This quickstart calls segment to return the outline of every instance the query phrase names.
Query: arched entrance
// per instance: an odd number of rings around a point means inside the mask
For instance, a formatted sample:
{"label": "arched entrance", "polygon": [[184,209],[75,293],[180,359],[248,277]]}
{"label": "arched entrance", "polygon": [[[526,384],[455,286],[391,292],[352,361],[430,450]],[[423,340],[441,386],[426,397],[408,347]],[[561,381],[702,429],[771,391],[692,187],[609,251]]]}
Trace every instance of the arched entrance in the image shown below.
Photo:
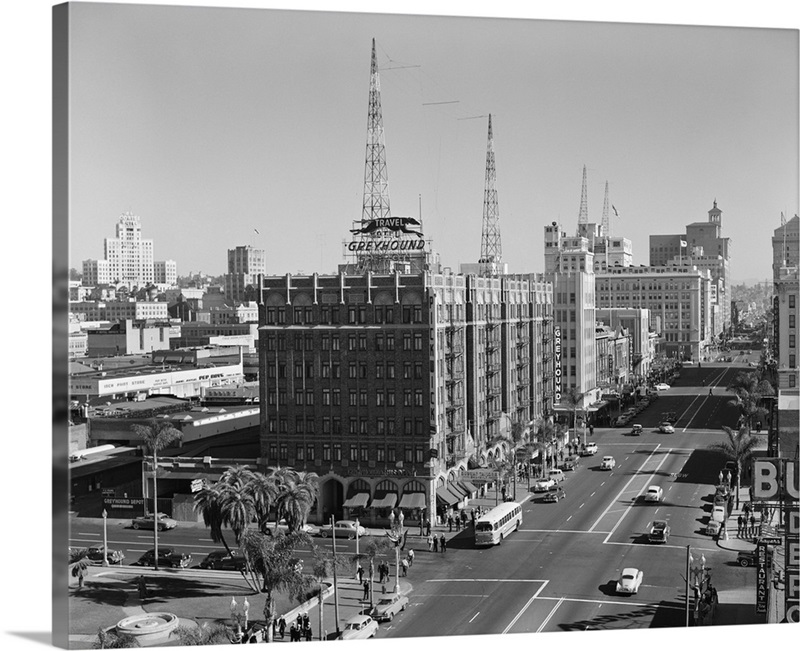
{"label": "arched entrance", "polygon": [[332,515],[337,519],[342,519],[342,505],[344,501],[344,488],[341,480],[331,476],[330,478],[321,480],[319,491],[317,518],[318,517],[317,523],[322,524],[327,523]]}

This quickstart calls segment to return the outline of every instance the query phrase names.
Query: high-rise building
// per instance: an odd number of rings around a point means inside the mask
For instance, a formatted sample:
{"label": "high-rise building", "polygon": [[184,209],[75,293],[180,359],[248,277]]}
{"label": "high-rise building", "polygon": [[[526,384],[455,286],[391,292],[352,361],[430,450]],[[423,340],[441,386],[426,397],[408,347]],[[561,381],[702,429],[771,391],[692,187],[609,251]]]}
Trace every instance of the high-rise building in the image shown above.
{"label": "high-rise building", "polygon": [[142,238],[140,217],[127,212],[121,215],[116,225],[116,238],[104,238],[104,256],[109,264],[109,272],[112,283],[121,283],[131,287],[136,286],[141,287],[154,282],[153,251],[153,240]]}
{"label": "high-rise building", "polygon": [[171,286],[177,285],[177,263],[173,260],[167,260],[165,261],[156,261],[153,263],[154,269],[154,283]]}
{"label": "high-rise building", "polygon": [[266,252],[262,249],[258,249],[248,246],[239,246],[228,250],[228,259],[227,272],[225,276],[225,294],[228,301],[243,302],[250,298],[246,296],[248,287],[256,288],[258,284],[258,275],[266,275]]}

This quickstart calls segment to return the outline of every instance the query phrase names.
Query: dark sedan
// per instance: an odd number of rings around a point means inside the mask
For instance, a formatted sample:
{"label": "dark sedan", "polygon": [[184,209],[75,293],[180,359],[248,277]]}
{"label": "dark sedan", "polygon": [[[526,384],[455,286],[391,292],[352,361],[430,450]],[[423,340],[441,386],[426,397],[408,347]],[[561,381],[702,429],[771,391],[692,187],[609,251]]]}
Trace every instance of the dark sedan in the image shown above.
{"label": "dark sedan", "polygon": [[[186,554],[178,552],[172,547],[159,547],[158,552],[158,563],[159,567],[185,568],[189,566],[191,562],[191,554]],[[151,549],[144,553],[133,565],[148,566],[153,566],[155,558],[155,550]]]}
{"label": "dark sedan", "polygon": [[229,553],[224,550],[217,550],[208,554],[205,559],[199,563],[199,567],[206,569],[225,570],[230,570],[241,571],[245,569],[246,563],[244,558],[240,552],[233,550]]}

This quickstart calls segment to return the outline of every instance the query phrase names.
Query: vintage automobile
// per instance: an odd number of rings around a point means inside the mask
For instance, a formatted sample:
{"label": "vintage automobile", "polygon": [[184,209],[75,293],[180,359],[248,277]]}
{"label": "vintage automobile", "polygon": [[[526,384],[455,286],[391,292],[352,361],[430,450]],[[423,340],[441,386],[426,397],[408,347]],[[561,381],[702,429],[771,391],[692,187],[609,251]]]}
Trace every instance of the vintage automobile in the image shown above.
{"label": "vintage automobile", "polygon": [[671,422],[665,421],[660,424],[658,428],[660,432],[670,434],[674,433],[674,427]]}
{"label": "vintage automobile", "polygon": [[663,383],[659,383],[655,385],[655,389],[658,391],[666,391],[670,389],[671,388],[669,384]]}
{"label": "vintage automobile", "polygon": [[635,568],[626,568],[622,570],[620,577],[617,581],[616,586],[616,592],[619,594],[637,594],[643,579],[643,572]]}
{"label": "vintage automobile", "polygon": [[652,485],[648,487],[643,499],[647,502],[660,502],[663,497],[663,490],[660,486]]}
{"label": "vintage automobile", "polygon": [[561,487],[557,487],[556,489],[548,492],[543,498],[542,502],[557,502],[561,499],[565,498],[566,496],[565,490]]}
{"label": "vintage automobile", "polygon": [[360,639],[365,639],[374,637],[378,630],[378,623],[372,617],[362,614],[351,616],[345,623],[344,629],[337,639],[341,640]]}
{"label": "vintage automobile", "polygon": [[536,480],[533,487],[533,492],[546,492],[550,490],[556,486],[556,482],[553,478],[549,477],[543,477]]}
{"label": "vintage automobile", "polygon": [[[158,567],[187,568],[191,562],[191,554],[186,554],[178,552],[172,547],[163,547],[159,546],[158,553]],[[153,566],[155,558],[155,549],[150,549],[141,556],[138,560],[131,565],[148,566]]]}
{"label": "vintage automobile", "polygon": [[376,621],[391,621],[396,614],[405,610],[408,604],[408,596],[395,594],[393,595],[387,595],[381,598],[373,608],[370,614]]}
{"label": "vintage automobile", "polygon": [[616,464],[615,459],[611,456],[604,456],[601,462],[600,469],[603,470],[612,470]]}
{"label": "vintage automobile", "polygon": [[[121,551],[112,549],[106,549],[104,555],[104,548],[101,544],[100,546],[93,546],[85,549],[85,557],[94,565],[103,565],[104,559],[107,559],[109,565],[116,565],[121,564],[125,557]],[[69,547],[70,559],[83,553],[83,549]]]}
{"label": "vintage automobile", "polygon": [[199,563],[199,567],[204,569],[225,570],[233,570],[240,571],[246,568],[246,562],[243,556],[237,550],[233,550],[229,553],[225,550],[216,550],[211,552]]}
{"label": "vintage automobile", "polygon": [[737,556],[736,563],[743,567],[755,566],[756,562],[756,550],[740,550]]}
{"label": "vintage automobile", "polygon": [[634,424],[631,431],[631,435],[635,435],[637,436],[642,434],[643,428],[641,424]]}
{"label": "vintage automobile", "polygon": [[156,519],[153,514],[141,516],[133,519],[131,525],[133,529],[154,529],[156,525],[159,531],[176,528],[178,522],[162,513],[158,513],[157,525],[156,524]]}
{"label": "vintage automobile", "polygon": [[588,442],[581,451],[581,456],[591,456],[596,454],[598,449],[596,442]]}
{"label": "vintage automobile", "polygon": [[653,522],[648,538],[650,543],[667,543],[669,536],[670,528],[667,522],[662,520],[657,520]]}
{"label": "vintage automobile", "polygon": [[360,537],[366,535],[366,529],[355,521],[353,520],[339,520],[334,523],[333,528],[329,523],[320,527],[318,532],[321,537],[325,538],[334,534],[338,537],[345,537],[353,540],[356,536]]}
{"label": "vintage automobile", "polygon": [[564,470],[568,470],[572,471],[576,470],[579,464],[580,457],[574,455],[565,458],[562,464],[561,468]]}

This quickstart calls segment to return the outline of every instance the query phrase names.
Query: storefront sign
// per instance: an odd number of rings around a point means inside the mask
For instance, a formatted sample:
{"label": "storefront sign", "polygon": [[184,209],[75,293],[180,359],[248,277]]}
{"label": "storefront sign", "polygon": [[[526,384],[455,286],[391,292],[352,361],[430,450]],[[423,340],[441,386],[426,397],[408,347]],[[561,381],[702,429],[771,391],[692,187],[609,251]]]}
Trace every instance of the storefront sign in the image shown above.
{"label": "storefront sign", "polygon": [[485,481],[493,481],[497,479],[498,475],[496,471],[485,469],[473,469],[471,470],[463,470],[460,476],[463,479],[473,479]]}
{"label": "storefront sign", "polygon": [[780,500],[798,502],[798,462],[792,459],[770,458],[760,458],[753,461],[753,497],[754,501],[765,500]]}
{"label": "storefront sign", "polygon": [[767,563],[767,545],[760,542],[757,544],[756,557],[756,614],[767,614],[768,597],[769,581]]}
{"label": "storefront sign", "polygon": [[784,512],[785,536],[785,609],[787,622],[794,623],[800,622],[800,598],[798,586],[798,578],[800,574],[800,513],[797,502],[787,505]]}
{"label": "storefront sign", "polygon": [[558,404],[561,402],[562,394],[562,345],[561,330],[560,326],[554,326],[554,404]]}

